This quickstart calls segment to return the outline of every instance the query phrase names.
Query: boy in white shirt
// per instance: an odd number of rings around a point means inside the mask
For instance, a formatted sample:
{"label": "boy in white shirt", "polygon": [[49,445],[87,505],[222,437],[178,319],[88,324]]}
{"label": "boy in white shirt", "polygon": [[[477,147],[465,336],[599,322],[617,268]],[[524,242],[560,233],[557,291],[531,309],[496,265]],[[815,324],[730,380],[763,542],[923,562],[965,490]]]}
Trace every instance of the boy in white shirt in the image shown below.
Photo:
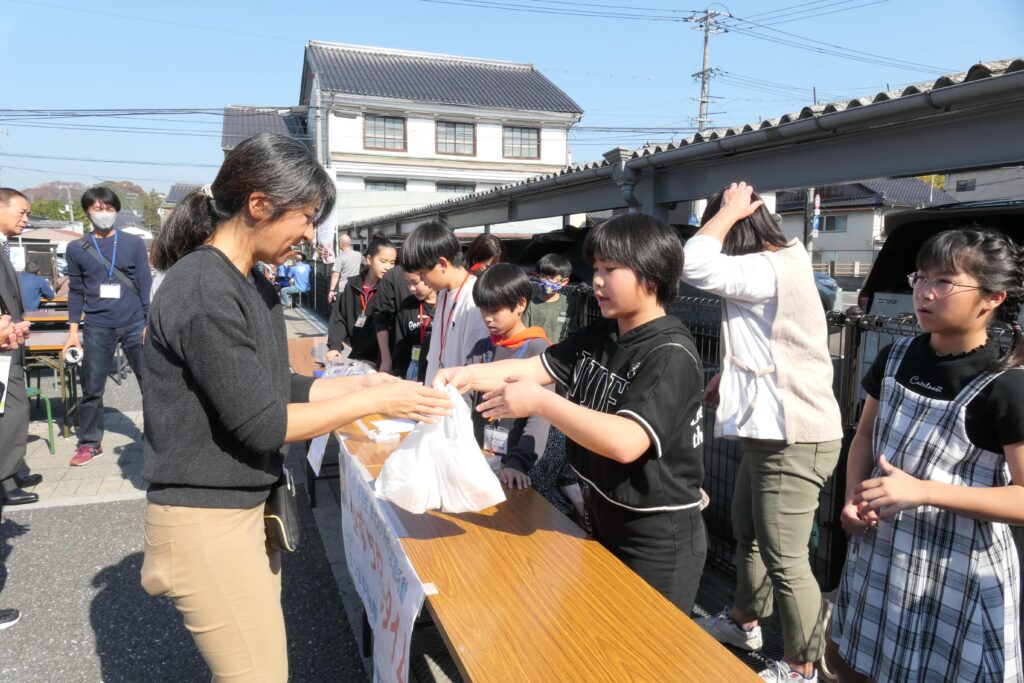
{"label": "boy in white shirt", "polygon": [[427,358],[426,385],[430,386],[437,371],[441,368],[465,365],[472,349],[478,342],[488,337],[488,330],[474,301],[473,290],[476,279],[464,266],[463,255],[457,239],[452,231],[440,223],[430,222],[417,227],[406,240],[401,251],[401,264],[406,273],[414,273],[431,288],[438,292],[434,318],[431,323],[431,343]]}

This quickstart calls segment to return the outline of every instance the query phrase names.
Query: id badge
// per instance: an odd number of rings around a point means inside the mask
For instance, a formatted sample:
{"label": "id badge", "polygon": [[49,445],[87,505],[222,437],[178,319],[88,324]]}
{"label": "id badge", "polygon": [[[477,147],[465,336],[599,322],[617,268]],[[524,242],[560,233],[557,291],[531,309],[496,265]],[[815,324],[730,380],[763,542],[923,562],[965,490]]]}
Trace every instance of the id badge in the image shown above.
{"label": "id badge", "polygon": [[354,326],[357,328],[363,328],[367,320],[367,316],[365,314],[361,314],[355,322]]}
{"label": "id badge", "polygon": [[100,299],[119,299],[121,296],[121,285],[117,283],[100,284]]}
{"label": "id badge", "polygon": [[416,362],[420,361],[421,355],[421,345],[413,345],[411,352],[411,361]]}
{"label": "id badge", "polygon": [[484,429],[484,450],[494,454],[501,455],[507,454],[509,431],[503,428],[490,425],[486,425]]}

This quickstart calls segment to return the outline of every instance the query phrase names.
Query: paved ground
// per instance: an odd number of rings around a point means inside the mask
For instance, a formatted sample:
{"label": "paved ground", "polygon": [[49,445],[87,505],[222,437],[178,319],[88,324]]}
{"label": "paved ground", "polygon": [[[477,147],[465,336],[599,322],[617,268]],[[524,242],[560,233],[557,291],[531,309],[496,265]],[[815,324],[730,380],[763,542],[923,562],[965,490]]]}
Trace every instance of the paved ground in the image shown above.
{"label": "paved ground", "polygon": [[[44,481],[34,489],[42,499],[37,504],[6,508],[0,534],[0,606],[18,607],[24,613],[21,623],[0,633],[0,679],[4,683],[101,681],[204,681],[209,674],[170,602],[147,597],[137,583],[142,556],[141,522],[145,501],[141,477],[142,443],[141,395],[133,375],[119,385],[107,380],[104,456],[85,467],[72,468],[68,464],[75,445],[74,435],[66,441],[56,434],[56,455],[49,454],[44,411],[34,409],[27,459],[32,470],[44,475]],[[285,557],[283,601],[289,639],[289,659],[293,681],[368,681],[368,661],[361,656],[352,632],[360,633],[361,607],[345,565],[340,522],[338,479],[316,482],[319,504],[313,511],[303,505],[304,534],[299,552]],[[731,579],[709,565],[704,575],[696,613],[717,612],[731,597]],[[418,641],[425,654],[414,661],[414,673],[452,671],[449,661],[434,663],[431,657],[444,650],[438,637],[427,627]],[[287,313],[289,336],[324,334],[323,322],[296,309]],[[300,484],[305,487],[302,446],[295,445],[287,455]],[[779,656],[777,625],[768,624],[765,655]],[[754,669],[760,669],[761,656],[744,657]],[[57,395],[51,383],[43,381],[44,394]]]}

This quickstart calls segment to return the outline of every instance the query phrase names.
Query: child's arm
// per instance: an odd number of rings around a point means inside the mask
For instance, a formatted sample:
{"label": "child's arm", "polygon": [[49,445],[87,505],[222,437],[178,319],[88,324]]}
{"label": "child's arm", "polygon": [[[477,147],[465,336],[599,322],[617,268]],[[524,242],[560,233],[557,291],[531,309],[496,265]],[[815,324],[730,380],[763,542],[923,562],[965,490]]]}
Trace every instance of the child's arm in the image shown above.
{"label": "child's arm", "polygon": [[[567,438],[588,450],[621,463],[628,463],[639,459],[651,447],[651,441],[646,431],[634,420],[617,415],[601,412],[575,404],[542,387],[539,383],[523,377],[512,378],[497,389],[485,394],[484,401],[475,408],[488,418],[516,418],[531,415],[539,415],[563,432]],[[502,363],[527,363],[523,361],[503,361]]]}
{"label": "child's arm", "polygon": [[862,506],[854,502],[856,490],[871,474],[873,467],[873,455],[872,451],[874,424],[877,414],[878,400],[868,394],[866,398],[856,432],[849,448],[846,473],[845,505],[841,513],[841,527],[851,536],[861,536],[878,521],[873,512],[867,520],[860,514]]}
{"label": "child's arm", "polygon": [[880,456],[879,465],[885,476],[865,481],[856,488],[854,502],[864,502],[884,520],[903,510],[924,505],[929,505],[976,519],[1011,524],[1024,524],[1024,441],[1004,446],[1004,453],[1010,472],[1012,482],[1021,482],[999,487],[965,486],[918,479],[891,465],[884,454]]}
{"label": "child's arm", "polygon": [[390,373],[392,369],[392,359],[390,342],[389,337],[389,331],[386,329],[378,329],[376,332],[376,337],[380,353],[381,361],[379,369],[380,373]]}
{"label": "child's arm", "polygon": [[[522,359],[510,359],[488,363],[483,363],[442,369],[434,376],[433,387],[440,389],[450,385],[463,394],[469,391],[486,392],[496,390],[503,386],[508,378],[514,377],[543,386],[554,383],[554,379],[548,372],[539,356]],[[431,350],[436,346],[432,341]]]}

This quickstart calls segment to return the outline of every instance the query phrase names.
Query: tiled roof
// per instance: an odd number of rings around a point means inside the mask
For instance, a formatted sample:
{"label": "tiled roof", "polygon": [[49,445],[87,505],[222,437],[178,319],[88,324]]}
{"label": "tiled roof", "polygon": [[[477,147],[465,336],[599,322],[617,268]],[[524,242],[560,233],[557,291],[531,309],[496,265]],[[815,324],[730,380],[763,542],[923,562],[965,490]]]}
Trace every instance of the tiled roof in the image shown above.
{"label": "tiled roof", "polygon": [[530,64],[493,61],[452,56],[327,43],[312,41],[306,46],[306,60],[319,77],[320,87],[324,90],[359,95],[468,106],[581,114],[581,107]]}
{"label": "tiled roof", "polygon": [[[1024,72],[1024,57],[975,64],[964,72],[941,76],[933,82],[912,85],[898,91],[883,91],[871,96],[805,107],[800,111],[746,125],[697,133],[688,139],[662,144],[648,144],[626,153],[628,161],[654,156],[685,147],[713,143],[787,125],[799,121],[858,110],[907,97],[928,93],[964,83]],[[460,196],[418,208],[354,222],[355,226],[397,220],[429,212],[444,211],[447,206],[480,205],[490,198],[508,194],[521,186],[525,192],[527,186],[559,177],[598,172],[612,165],[607,158],[597,161],[571,164],[556,172],[536,176],[520,181],[473,194]]]}
{"label": "tiled roof", "polygon": [[274,132],[292,136],[306,142],[306,125],[305,114],[289,108],[259,107],[230,105],[224,108],[222,135],[222,148],[226,151],[232,149],[244,140],[259,133]]}
{"label": "tiled roof", "polygon": [[[816,188],[821,197],[821,208],[832,209],[884,206],[921,207],[957,203],[956,199],[942,191],[916,178],[899,178],[895,179],[876,179],[841,185],[835,185]],[[781,213],[804,211],[805,197],[803,190],[779,192],[776,199],[776,212]]]}
{"label": "tiled roof", "polygon": [[176,183],[172,185],[163,201],[163,206],[173,206],[180,202],[189,194],[200,189],[202,186],[198,184]]}

